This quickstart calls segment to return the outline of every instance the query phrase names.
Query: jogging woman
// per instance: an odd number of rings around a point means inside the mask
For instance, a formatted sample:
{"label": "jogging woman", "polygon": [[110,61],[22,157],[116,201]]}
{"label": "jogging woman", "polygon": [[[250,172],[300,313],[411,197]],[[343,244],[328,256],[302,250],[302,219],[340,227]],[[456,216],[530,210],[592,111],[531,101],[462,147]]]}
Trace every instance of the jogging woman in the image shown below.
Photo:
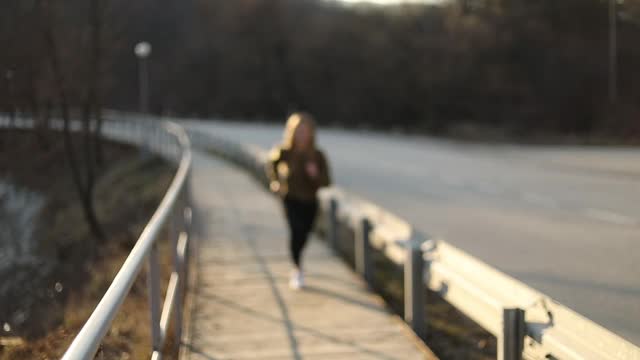
{"label": "jogging woman", "polygon": [[309,113],[295,113],[288,118],[285,128],[282,143],[271,150],[267,170],[270,181],[270,189],[275,193],[279,194],[283,200],[284,209],[290,232],[289,246],[293,268],[289,285],[293,289],[301,289],[304,285],[304,278],[302,268],[301,255],[313,226],[318,207],[317,192],[319,188],[328,186],[330,182],[329,169],[325,156],[315,145],[315,121]]}

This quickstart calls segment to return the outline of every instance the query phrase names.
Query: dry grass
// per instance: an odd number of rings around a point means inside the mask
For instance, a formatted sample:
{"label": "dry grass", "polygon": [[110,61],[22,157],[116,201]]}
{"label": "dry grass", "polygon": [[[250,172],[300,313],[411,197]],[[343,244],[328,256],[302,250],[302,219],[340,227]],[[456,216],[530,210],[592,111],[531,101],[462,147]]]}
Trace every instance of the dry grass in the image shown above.
{"label": "dry grass", "polygon": [[[54,255],[60,259],[60,263],[51,275],[38,284],[44,290],[42,299],[38,298],[26,327],[5,335],[15,341],[0,342],[0,360],[45,359],[59,359],[91,313],[115,276],[143,228],[162,198],[175,171],[172,166],[153,158],[141,159],[136,150],[116,145],[109,148],[109,167],[102,175],[96,189],[97,214],[108,235],[108,241],[102,244],[88,245],[93,241],[82,216],[82,212],[68,181],[51,180],[69,176],[58,157],[53,166],[33,166],[32,175],[41,179],[29,179],[29,168],[20,168],[11,175],[13,179],[22,180],[33,188],[47,189],[36,170],[41,169],[49,176],[49,190],[55,193],[46,211],[48,216],[47,229],[39,234],[50,246]],[[145,270],[138,277],[104,341],[97,358],[108,359],[140,359],[150,357],[149,317]],[[168,281],[171,258],[168,238],[163,234],[159,241],[162,282],[161,289],[165,289]],[[64,286],[61,291],[52,291],[56,282]],[[5,299],[5,304],[17,299]],[[23,150],[28,151],[29,147],[25,146]],[[47,158],[55,157],[49,153]],[[14,138],[15,143],[21,143]]]}

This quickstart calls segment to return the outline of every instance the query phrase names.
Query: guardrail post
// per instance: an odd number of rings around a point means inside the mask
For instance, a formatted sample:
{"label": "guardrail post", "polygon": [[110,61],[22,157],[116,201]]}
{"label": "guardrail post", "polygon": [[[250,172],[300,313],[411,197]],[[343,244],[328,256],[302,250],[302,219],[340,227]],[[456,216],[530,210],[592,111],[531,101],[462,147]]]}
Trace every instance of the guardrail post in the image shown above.
{"label": "guardrail post", "polygon": [[424,310],[425,306],[425,300],[424,269],[424,260],[422,250],[419,243],[413,240],[408,242],[407,247],[407,254],[404,266],[404,312],[405,320],[411,327],[419,338],[424,340],[426,336],[426,331],[425,314]]}
{"label": "guardrail post", "polygon": [[152,346],[154,351],[160,351],[161,330],[160,325],[160,286],[158,255],[157,245],[154,243],[149,254],[148,265],[148,276],[147,280],[148,284],[148,293],[150,309],[151,332],[152,340]]}
{"label": "guardrail post", "polygon": [[371,253],[370,239],[371,225],[370,221],[364,216],[356,230],[355,262],[356,270],[365,280],[367,284],[372,285],[373,281]]}
{"label": "guardrail post", "polygon": [[498,360],[522,360],[523,352],[524,338],[526,334],[525,319],[525,313],[524,309],[514,308],[503,309],[503,331],[498,340]]}
{"label": "guardrail post", "polygon": [[337,217],[338,207],[338,203],[335,198],[331,198],[330,202],[329,217],[329,230],[330,246],[336,253],[338,249],[338,221]]}

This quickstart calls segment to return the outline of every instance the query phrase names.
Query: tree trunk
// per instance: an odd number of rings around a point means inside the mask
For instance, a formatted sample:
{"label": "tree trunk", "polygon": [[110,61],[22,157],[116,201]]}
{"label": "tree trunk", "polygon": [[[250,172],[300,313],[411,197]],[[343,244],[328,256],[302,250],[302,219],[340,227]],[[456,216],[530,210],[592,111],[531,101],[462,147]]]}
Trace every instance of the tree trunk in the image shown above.
{"label": "tree trunk", "polygon": [[[82,204],[84,216],[90,228],[93,235],[100,240],[104,239],[104,235],[96,216],[93,205],[93,187],[94,185],[92,161],[87,162],[87,182],[83,183],[80,167],[74,151],[71,133],[71,123],[68,98],[63,75],[60,66],[57,51],[57,46],[53,31],[51,10],[48,0],[42,3],[46,18],[45,29],[45,35],[48,53],[48,59],[53,73],[56,88],[60,102],[64,127],[63,128],[65,150],[71,170],[72,179],[76,188],[79,197]],[[90,125],[86,114],[90,114],[89,108],[84,117],[83,131],[85,136],[85,150],[90,142],[86,139],[89,135]]]}
{"label": "tree trunk", "polygon": [[102,142],[102,130],[103,126],[102,107],[101,77],[102,61],[102,48],[103,44],[102,33],[102,18],[103,10],[101,7],[101,0],[91,0],[91,9],[92,47],[92,70],[89,88],[93,93],[93,115],[95,116],[96,126],[95,125],[94,150],[95,160],[98,166],[104,165],[104,156]]}

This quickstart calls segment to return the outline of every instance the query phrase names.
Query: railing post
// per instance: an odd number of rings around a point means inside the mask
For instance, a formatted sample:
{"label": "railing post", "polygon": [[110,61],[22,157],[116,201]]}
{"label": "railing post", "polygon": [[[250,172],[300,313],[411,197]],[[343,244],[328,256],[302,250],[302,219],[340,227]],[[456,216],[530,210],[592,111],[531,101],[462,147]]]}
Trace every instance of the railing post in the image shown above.
{"label": "railing post", "polygon": [[185,228],[184,230],[187,234],[190,240],[192,236],[193,213],[190,202],[187,197],[187,199],[186,204],[184,210],[184,218]]}
{"label": "railing post", "polygon": [[411,327],[419,338],[424,340],[426,336],[426,330],[425,315],[424,310],[425,304],[424,265],[424,259],[420,243],[412,240],[407,243],[407,254],[404,266],[404,312],[405,320]]}
{"label": "railing post", "polygon": [[182,334],[182,311],[183,303],[182,298],[184,294],[183,290],[186,279],[183,271],[184,265],[183,260],[179,253],[179,249],[180,245],[178,241],[181,233],[179,231],[176,235],[175,241],[172,241],[172,245],[174,261],[174,270],[178,276],[178,291],[175,302],[174,316],[175,342],[177,348],[179,348]]}
{"label": "railing post", "polygon": [[499,336],[498,341],[498,360],[522,360],[524,340],[526,330],[525,323],[525,312],[523,309],[515,308],[510,308],[506,309],[503,309],[503,329],[502,336]]}
{"label": "railing post", "polygon": [[183,314],[183,298],[186,294],[186,290],[188,278],[187,270],[188,268],[187,263],[189,255],[189,242],[192,241],[191,236],[192,211],[190,207],[189,195],[189,186],[190,176],[188,176],[184,191],[182,197],[184,201],[184,206],[182,209],[182,230],[186,235],[186,243],[184,246],[184,252],[179,254],[178,249],[183,245],[178,243],[175,249],[177,262],[176,270],[179,277],[179,286],[178,295],[176,299],[175,319],[175,341],[178,351],[180,349],[182,338]]}
{"label": "railing post", "polygon": [[372,285],[373,283],[370,237],[371,229],[371,224],[367,217],[363,217],[356,230],[355,262],[356,270],[365,280],[368,285]]}
{"label": "railing post", "polygon": [[[179,208],[180,210],[180,197],[178,197],[175,204],[174,203],[174,208],[170,212],[170,214],[167,220],[167,231],[170,242],[171,248],[173,249],[177,243],[178,237],[181,231],[181,228],[178,214],[180,213]],[[176,260],[176,255],[174,252],[172,259],[174,264]]]}
{"label": "railing post", "polygon": [[154,242],[149,255],[148,264],[148,276],[147,280],[148,284],[148,293],[150,309],[151,332],[152,340],[152,346],[154,351],[160,351],[161,330],[160,325],[160,286],[159,267],[157,246]]}

